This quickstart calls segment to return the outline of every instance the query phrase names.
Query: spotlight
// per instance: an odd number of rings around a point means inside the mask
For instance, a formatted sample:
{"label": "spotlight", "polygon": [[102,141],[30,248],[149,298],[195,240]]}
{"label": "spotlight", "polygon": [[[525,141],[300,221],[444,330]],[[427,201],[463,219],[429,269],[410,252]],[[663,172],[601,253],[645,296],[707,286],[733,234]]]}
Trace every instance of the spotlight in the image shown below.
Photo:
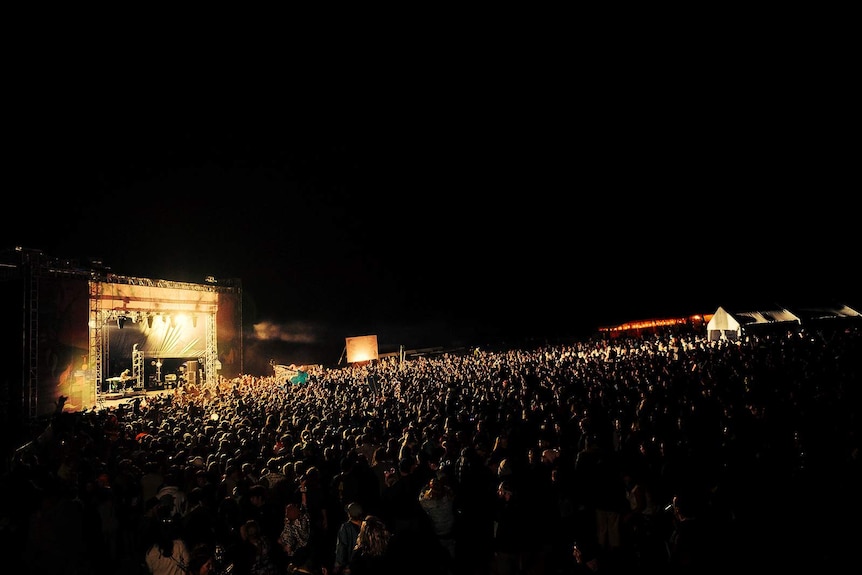
{"label": "spotlight", "polygon": [[118,316],[117,320],[117,324],[119,329],[123,329],[126,320],[126,316]]}

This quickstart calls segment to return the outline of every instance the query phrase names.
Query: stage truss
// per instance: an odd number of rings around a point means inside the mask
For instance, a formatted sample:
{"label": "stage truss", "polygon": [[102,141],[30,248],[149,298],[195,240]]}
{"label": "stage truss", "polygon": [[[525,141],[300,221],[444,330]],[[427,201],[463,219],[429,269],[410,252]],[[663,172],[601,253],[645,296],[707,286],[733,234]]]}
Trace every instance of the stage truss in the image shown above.
{"label": "stage truss", "polygon": [[[102,393],[110,346],[107,335],[107,327],[117,321],[135,323],[143,321],[152,322],[155,317],[165,318],[177,313],[189,313],[205,322],[204,384],[215,384],[218,380],[217,318],[218,296],[216,288],[210,285],[117,276],[112,276],[110,281],[89,281],[89,352],[95,376],[94,386],[97,397]],[[133,353],[132,376],[143,384],[144,366],[141,353]]]}

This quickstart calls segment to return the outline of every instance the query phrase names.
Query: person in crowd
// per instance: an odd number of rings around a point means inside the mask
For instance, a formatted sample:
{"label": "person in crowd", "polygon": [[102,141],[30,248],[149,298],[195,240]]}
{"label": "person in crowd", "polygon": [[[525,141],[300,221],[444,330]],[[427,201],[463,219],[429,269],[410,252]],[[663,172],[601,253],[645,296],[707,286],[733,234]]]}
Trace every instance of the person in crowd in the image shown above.
{"label": "person in crowd", "polygon": [[498,484],[497,495],[498,499],[494,517],[493,536],[493,554],[490,560],[490,575],[517,575],[522,571],[525,548],[525,544],[530,529],[536,527],[528,524],[528,509],[523,505],[520,493],[516,493],[514,484],[505,478]]}
{"label": "person in crowd", "polygon": [[162,503],[159,507],[158,516],[160,520],[158,525],[154,526],[154,531],[150,533],[152,542],[145,555],[145,563],[151,575],[182,575],[187,571],[191,556],[190,551],[180,533],[179,521],[175,514],[172,503]]}
{"label": "person in crowd", "polygon": [[350,503],[359,499],[361,495],[362,480],[361,469],[358,461],[358,457],[353,451],[349,451],[348,454],[341,458],[339,465],[340,470],[333,478],[330,485],[331,499],[334,508],[344,509]]}
{"label": "person in crowd", "polygon": [[420,505],[430,521],[433,532],[440,544],[446,551],[450,564],[453,565],[456,557],[456,539],[457,517],[455,506],[455,496],[454,491],[447,482],[445,474],[431,479],[421,491],[419,497]]}
{"label": "person in crowd", "polygon": [[216,527],[217,521],[216,510],[210,506],[203,490],[199,487],[193,487],[188,494],[188,508],[181,520],[183,536],[188,546],[193,549],[202,544],[214,546],[216,542]]}
{"label": "person in crowd", "polygon": [[383,492],[386,486],[386,482],[387,476],[394,476],[396,471],[396,465],[395,460],[390,457],[389,452],[385,446],[378,446],[375,450],[372,457],[371,465],[371,469],[377,481],[377,486],[378,490],[377,495],[374,499],[374,503],[378,505]]}
{"label": "person in crowd", "polygon": [[661,533],[658,506],[647,482],[641,479],[637,473],[629,468],[625,468],[622,476],[629,508],[623,515],[621,524],[623,543],[623,547],[629,551],[633,559],[645,567],[650,564],[658,568],[662,563],[661,559],[664,548]]}
{"label": "person in crowd", "polygon": [[187,571],[187,575],[218,575],[216,561],[212,547],[206,544],[201,544],[192,549]]}
{"label": "person in crowd", "polygon": [[263,535],[270,543],[274,545],[283,528],[284,508],[279,508],[271,501],[269,492],[265,486],[260,484],[250,486],[245,498],[241,502],[241,521],[245,522],[249,519],[254,519],[260,526]]}
{"label": "person in crowd", "polygon": [[242,542],[236,555],[234,563],[237,573],[246,573],[250,575],[280,575],[283,571],[275,557],[273,546],[264,534],[261,526],[256,519],[248,519],[241,527]]}
{"label": "person in crowd", "polygon": [[300,503],[290,502],[285,506],[284,513],[283,527],[277,541],[283,550],[287,564],[302,565],[311,554],[310,544],[311,540],[311,521],[307,503],[307,489],[301,488],[301,499]]}
{"label": "person in crowd", "polygon": [[221,546],[224,550],[225,560],[228,565],[232,560],[233,554],[239,547],[242,542],[241,532],[241,528],[243,521],[241,515],[239,502],[235,497],[227,496],[220,501],[216,511],[215,536],[216,544]]}
{"label": "person in crowd", "polygon": [[382,498],[383,516],[393,533],[404,533],[418,531],[424,514],[419,503],[419,493],[422,487],[413,472],[416,466],[415,456],[401,458],[397,468],[397,475],[387,479],[387,486],[384,490]]}
{"label": "person in crowd", "polygon": [[713,569],[716,565],[715,558],[710,555],[710,536],[704,521],[700,518],[695,498],[689,494],[681,494],[673,497],[672,504],[672,528],[667,544],[669,559],[669,574],[674,575],[688,575],[714,573]]}
{"label": "person in crowd", "polygon": [[171,510],[171,514],[173,518],[181,518],[186,513],[188,505],[187,496],[183,480],[183,472],[179,465],[175,464],[169,467],[165,475],[163,483],[156,493],[156,497],[161,501],[162,505],[167,505]]}
{"label": "person in crowd", "polygon": [[588,434],[584,447],[576,456],[575,469],[579,492],[582,496],[582,504],[593,514],[595,525],[597,542],[604,551],[618,552],[622,543],[621,517],[627,510],[629,505],[625,497],[625,490],[617,454],[602,445],[600,437],[596,434]]}
{"label": "person in crowd", "polygon": [[399,569],[389,552],[392,535],[382,518],[368,514],[361,524],[354,552],[349,564],[349,575],[393,575],[397,573],[406,573],[411,571],[408,565]]}
{"label": "person in crowd", "polygon": [[345,510],[347,518],[339,527],[336,538],[333,572],[336,575],[343,575],[347,570],[355,549],[364,514],[364,510],[361,504],[357,502],[352,502],[347,505]]}
{"label": "person in crowd", "polygon": [[[298,497],[307,510],[309,522],[309,529],[308,552],[316,559],[323,562],[324,556],[329,554],[332,543],[332,534],[329,530],[328,510],[331,506],[328,485],[319,466],[311,465],[306,468],[304,473],[300,474],[294,497]],[[306,447],[306,452],[313,448]]]}
{"label": "person in crowd", "polygon": [[164,483],[164,477],[162,464],[157,459],[148,459],[144,465],[144,474],[139,478],[140,490],[140,496],[143,501],[147,501],[152,498],[156,498],[158,492]]}

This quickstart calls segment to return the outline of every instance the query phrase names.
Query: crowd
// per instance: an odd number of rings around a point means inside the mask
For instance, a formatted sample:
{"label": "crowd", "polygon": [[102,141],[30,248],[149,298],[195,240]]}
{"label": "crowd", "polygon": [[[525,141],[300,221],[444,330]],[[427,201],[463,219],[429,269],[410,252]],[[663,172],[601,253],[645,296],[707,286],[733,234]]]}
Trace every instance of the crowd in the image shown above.
{"label": "crowd", "polygon": [[795,568],[835,569],[851,558],[859,533],[861,340],[858,325],[827,332],[802,329],[713,342],[690,332],[534,346],[530,349],[484,350],[312,369],[301,386],[269,376],[243,376],[133,399],[116,407],[69,412],[62,405],[6,460],[0,526],[6,559],[34,575],[98,575],[163,573],[260,574],[310,573],[351,574],[526,575],[584,573],[724,573]]}

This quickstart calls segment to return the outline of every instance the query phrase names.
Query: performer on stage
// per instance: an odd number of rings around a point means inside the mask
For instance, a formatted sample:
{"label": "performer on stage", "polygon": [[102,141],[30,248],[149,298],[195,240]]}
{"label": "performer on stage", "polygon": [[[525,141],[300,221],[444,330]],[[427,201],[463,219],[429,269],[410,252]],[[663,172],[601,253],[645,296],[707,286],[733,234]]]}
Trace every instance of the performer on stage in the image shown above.
{"label": "performer on stage", "polygon": [[131,369],[126,369],[121,373],[120,378],[120,379],[122,386],[120,388],[125,389],[127,382],[131,379],[130,370]]}

